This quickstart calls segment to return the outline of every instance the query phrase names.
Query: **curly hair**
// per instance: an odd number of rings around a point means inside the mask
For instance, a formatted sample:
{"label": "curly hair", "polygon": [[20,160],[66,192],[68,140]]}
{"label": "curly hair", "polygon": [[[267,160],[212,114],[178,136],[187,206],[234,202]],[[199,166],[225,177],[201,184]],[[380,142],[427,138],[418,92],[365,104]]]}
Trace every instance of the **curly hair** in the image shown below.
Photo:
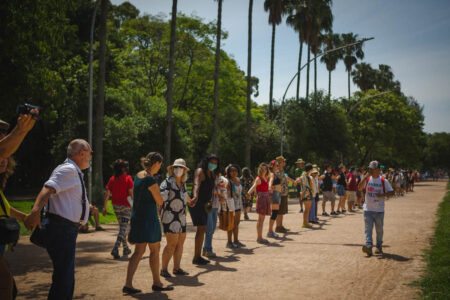
{"label": "curly hair", "polygon": [[1,173],[0,176],[0,189],[4,189],[6,185],[8,179],[14,172],[14,171],[16,164],[15,160],[11,157],[10,157],[6,160],[8,160],[7,165],[5,172]]}

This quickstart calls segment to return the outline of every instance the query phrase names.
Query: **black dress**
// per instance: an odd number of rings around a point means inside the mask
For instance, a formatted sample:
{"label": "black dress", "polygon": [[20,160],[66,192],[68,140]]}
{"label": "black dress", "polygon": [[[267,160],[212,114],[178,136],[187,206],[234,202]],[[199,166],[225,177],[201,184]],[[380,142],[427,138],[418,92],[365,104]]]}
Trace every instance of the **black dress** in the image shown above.
{"label": "black dress", "polygon": [[189,208],[189,210],[192,220],[194,226],[207,226],[207,212],[205,208],[205,205],[207,202],[212,200],[213,191],[215,183],[214,178],[209,178],[205,173],[205,178],[200,184],[198,194],[198,198],[195,206]]}

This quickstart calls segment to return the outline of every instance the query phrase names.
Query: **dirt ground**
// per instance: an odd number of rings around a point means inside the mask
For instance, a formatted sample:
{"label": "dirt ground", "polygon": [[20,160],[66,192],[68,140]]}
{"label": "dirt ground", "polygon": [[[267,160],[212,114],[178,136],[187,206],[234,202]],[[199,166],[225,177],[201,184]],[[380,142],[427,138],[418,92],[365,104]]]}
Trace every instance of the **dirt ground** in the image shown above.
{"label": "dirt ground", "polygon": [[[174,286],[176,290],[165,293],[152,293],[151,288],[152,280],[148,262],[148,252],[141,263],[135,277],[134,286],[144,291],[132,297],[139,299],[301,299],[307,297],[311,299],[408,299],[418,298],[418,290],[409,284],[418,279],[424,266],[422,259],[423,248],[428,247],[433,231],[437,206],[444,196],[446,182],[424,182],[417,184],[415,192],[404,197],[390,199],[386,204],[384,245],[385,258],[374,257],[368,258],[360,251],[364,240],[362,212],[349,213],[345,216],[331,217],[320,217],[321,226],[314,230],[300,228],[299,206],[295,198],[290,200],[289,213],[285,218],[285,225],[291,232],[267,246],[256,244],[256,213],[250,214],[252,221],[242,221],[240,228],[241,241],[246,244],[247,248],[233,251],[225,248],[226,234],[221,231],[216,232],[213,243],[216,253],[220,256],[209,265],[202,267],[192,265],[194,234],[190,226],[182,262],[182,267],[191,274],[186,277],[179,277],[162,281]],[[126,275],[127,259],[113,260],[110,253],[118,226],[109,225],[106,231],[78,235],[75,299],[117,299],[130,296],[123,296],[121,291]],[[51,282],[51,263],[46,252],[30,243],[27,237],[23,237],[13,253],[8,253],[7,257],[19,288],[19,299],[45,299]],[[263,229],[267,230],[268,218]]]}

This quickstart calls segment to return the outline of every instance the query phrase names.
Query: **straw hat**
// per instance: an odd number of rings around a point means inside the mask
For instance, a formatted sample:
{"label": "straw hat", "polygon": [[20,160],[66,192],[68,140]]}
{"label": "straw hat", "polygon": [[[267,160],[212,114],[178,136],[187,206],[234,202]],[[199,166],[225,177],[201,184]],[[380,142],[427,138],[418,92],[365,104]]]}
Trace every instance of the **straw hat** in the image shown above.
{"label": "straw hat", "polygon": [[302,158],[300,158],[298,159],[297,160],[295,163],[296,164],[301,164],[301,163],[305,164],[305,162]]}
{"label": "straw hat", "polygon": [[167,167],[168,172],[169,171],[173,170],[174,167],[181,167],[187,170],[187,171],[191,171],[190,170],[186,165],[186,163],[184,159],[180,158],[179,158],[175,160],[173,164]]}
{"label": "straw hat", "polygon": [[286,158],[285,160],[284,156],[281,155],[281,156],[276,157],[276,161],[280,162],[281,161],[286,161]]}
{"label": "straw hat", "polygon": [[311,174],[317,173],[318,175],[319,172],[317,168],[313,168],[311,172]]}

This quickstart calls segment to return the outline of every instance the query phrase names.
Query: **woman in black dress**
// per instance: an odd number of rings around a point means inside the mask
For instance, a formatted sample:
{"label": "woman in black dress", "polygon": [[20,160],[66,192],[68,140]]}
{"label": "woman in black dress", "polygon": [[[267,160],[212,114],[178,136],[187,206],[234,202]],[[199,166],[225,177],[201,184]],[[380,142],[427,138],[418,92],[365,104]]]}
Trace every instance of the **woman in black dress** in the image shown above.
{"label": "woman in black dress", "polygon": [[193,260],[193,264],[202,265],[209,263],[209,260],[205,259],[201,256],[201,250],[205,236],[208,212],[210,210],[214,187],[215,185],[216,171],[219,170],[219,159],[216,155],[212,154],[205,158],[204,158],[195,172],[193,195],[192,201],[189,203],[190,209],[190,214],[192,219],[193,225],[197,227],[195,239],[195,251]]}

